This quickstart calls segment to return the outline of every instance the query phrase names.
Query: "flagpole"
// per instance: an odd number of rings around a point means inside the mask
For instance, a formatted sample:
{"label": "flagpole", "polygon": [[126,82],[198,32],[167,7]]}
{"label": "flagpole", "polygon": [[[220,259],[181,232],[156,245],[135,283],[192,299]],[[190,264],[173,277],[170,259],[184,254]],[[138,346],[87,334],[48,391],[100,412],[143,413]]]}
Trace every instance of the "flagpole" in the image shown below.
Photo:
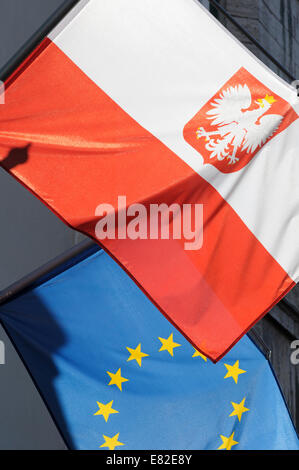
{"label": "flagpole", "polygon": [[92,248],[97,249],[102,249],[91,239],[88,238],[80,243],[62,253],[43,265],[9,286],[5,289],[0,291],[0,305],[9,300],[13,297],[31,286],[40,279],[47,275],[60,266],[69,261],[73,258]]}
{"label": "flagpole", "polygon": [[65,0],[61,6],[56,9],[53,13],[40,27],[25,43],[18,51],[0,70],[0,79],[4,82],[18,67],[23,61],[38,45],[50,32],[81,0]]}

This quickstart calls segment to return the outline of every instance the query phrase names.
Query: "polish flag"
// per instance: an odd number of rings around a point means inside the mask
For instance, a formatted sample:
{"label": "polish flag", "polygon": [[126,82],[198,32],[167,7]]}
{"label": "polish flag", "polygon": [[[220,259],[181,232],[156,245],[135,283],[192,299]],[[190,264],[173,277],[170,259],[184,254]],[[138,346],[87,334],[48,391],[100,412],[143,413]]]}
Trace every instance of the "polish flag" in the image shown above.
{"label": "polish flag", "polygon": [[[299,102],[295,90],[265,67],[239,43],[195,0],[82,0],[6,82],[5,105],[0,105],[0,156],[2,166],[38,197],[67,224],[95,239],[126,271],[167,318],[201,352],[216,362],[276,303],[298,282],[299,264],[299,169],[298,146],[299,124],[298,116]],[[124,238],[96,240],[96,226],[100,219],[97,206],[106,202],[117,209],[120,195],[127,208],[134,203],[155,204],[203,204],[203,241],[200,249],[187,250],[184,239]]]}

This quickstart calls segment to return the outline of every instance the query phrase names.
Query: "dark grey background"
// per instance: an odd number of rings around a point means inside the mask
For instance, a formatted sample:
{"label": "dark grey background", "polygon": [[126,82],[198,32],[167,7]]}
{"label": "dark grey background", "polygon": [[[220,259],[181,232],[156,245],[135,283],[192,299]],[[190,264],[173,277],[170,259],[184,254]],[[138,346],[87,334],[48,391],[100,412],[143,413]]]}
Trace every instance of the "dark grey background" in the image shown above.
{"label": "dark grey background", "polygon": [[[0,290],[4,288],[75,244],[82,240],[82,236],[64,225],[61,221],[19,184],[0,169],[0,215],[1,221],[0,244]],[[4,341],[6,346],[6,365],[0,365],[0,449],[39,449],[44,448],[63,449],[64,445],[47,411],[20,360],[2,329],[0,327],[0,340]],[[291,72],[299,78],[299,0],[220,0],[219,2],[277,58]],[[294,419],[299,427],[298,406],[299,398],[298,367],[290,363],[290,342],[299,336],[298,323],[298,314],[299,296],[297,287],[284,301],[262,320],[255,329],[272,351],[272,362],[279,378]],[[61,0],[0,0],[0,70],[19,53],[24,45],[61,6],[70,2]],[[236,36],[262,60],[276,72],[286,78],[257,48],[221,15],[212,8],[212,13]],[[207,7],[208,0],[200,0]]]}
{"label": "dark grey background", "polygon": [[[1,222],[0,241],[0,290],[12,283],[80,241],[83,237],[66,226],[36,198],[0,168],[0,218]],[[0,449],[60,449],[65,447],[47,411],[21,362],[1,327],[0,328],[0,339],[6,343],[6,365],[0,365]],[[45,22],[65,2],[61,0],[0,0],[0,69],[4,67]]]}
{"label": "dark grey background", "polygon": [[[10,176],[0,169],[0,218],[1,222],[0,245],[1,264],[0,273],[0,290],[9,285],[13,282],[79,241],[82,237],[74,231],[65,226],[57,217]],[[63,0],[0,0],[0,70],[18,53],[23,46],[42,26],[49,17],[54,14],[61,5],[71,3]]]}

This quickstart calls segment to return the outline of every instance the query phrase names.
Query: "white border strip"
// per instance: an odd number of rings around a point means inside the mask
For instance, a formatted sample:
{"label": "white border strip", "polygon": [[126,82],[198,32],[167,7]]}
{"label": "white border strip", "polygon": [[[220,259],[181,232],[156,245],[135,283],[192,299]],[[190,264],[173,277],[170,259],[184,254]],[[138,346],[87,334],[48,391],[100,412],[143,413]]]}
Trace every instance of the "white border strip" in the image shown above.
{"label": "white border strip", "polygon": [[69,12],[53,29],[48,35],[47,37],[52,41],[54,41],[58,36],[71,22],[89,2],[91,0],[82,0],[72,8]]}

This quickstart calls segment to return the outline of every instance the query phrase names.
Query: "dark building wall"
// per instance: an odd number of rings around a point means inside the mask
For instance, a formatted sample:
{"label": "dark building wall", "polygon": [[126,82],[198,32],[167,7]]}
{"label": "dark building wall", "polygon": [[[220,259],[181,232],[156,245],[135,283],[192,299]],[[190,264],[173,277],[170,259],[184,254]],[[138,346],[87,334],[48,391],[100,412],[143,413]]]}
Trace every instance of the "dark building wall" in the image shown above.
{"label": "dark building wall", "polygon": [[[299,77],[299,0],[219,0],[218,3],[220,4],[266,49],[291,73],[295,76]],[[284,78],[289,80],[282,71],[277,67],[245,36],[241,33],[239,29],[213,7],[209,9],[233,35],[239,39],[242,43],[275,72]]]}
{"label": "dark building wall", "polygon": [[285,300],[281,302],[270,311],[253,329],[259,336],[270,350],[271,352],[270,360],[284,396],[294,423],[299,434],[299,364],[293,364],[291,361],[291,355],[294,350],[290,348],[294,340],[299,339],[299,326],[298,317],[299,313],[298,309],[299,303],[299,284],[285,297]]}
{"label": "dark building wall", "polygon": [[[36,198],[0,168],[0,218],[1,222],[0,241],[0,290],[6,287],[48,261],[78,242],[82,236],[66,226]],[[5,345],[5,364],[0,364],[0,449],[64,449],[65,445],[26,370],[1,326],[0,327],[0,339]],[[19,56],[21,49],[43,25],[56,10],[69,1],[59,0],[0,0],[0,76],[7,63],[12,61],[15,54]]]}

